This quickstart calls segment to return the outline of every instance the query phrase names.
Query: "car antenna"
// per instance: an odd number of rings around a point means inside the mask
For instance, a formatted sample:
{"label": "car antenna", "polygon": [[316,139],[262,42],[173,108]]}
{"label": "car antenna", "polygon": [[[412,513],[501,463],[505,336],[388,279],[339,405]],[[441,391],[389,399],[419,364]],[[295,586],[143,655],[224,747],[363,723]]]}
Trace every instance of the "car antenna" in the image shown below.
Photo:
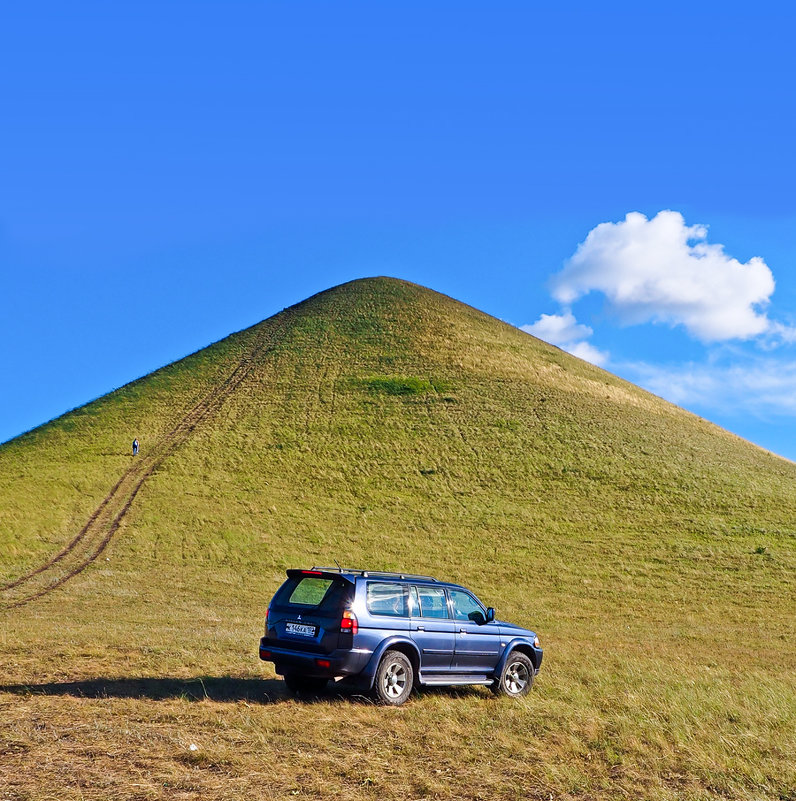
{"label": "car antenna", "polygon": [[333,561],[340,571],[342,574],[343,570],[342,567],[336,559],[333,560]]}

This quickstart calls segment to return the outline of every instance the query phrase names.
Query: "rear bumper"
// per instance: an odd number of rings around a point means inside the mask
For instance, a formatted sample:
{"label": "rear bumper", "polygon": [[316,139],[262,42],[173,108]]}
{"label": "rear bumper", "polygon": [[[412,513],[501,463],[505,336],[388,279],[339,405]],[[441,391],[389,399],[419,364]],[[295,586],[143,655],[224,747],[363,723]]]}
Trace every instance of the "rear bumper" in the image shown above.
{"label": "rear bumper", "polygon": [[307,676],[330,678],[354,676],[361,672],[368,662],[371,653],[354,649],[339,649],[327,654],[310,653],[273,646],[264,636],[260,641],[259,654],[261,660],[273,662],[276,674],[295,673]]}

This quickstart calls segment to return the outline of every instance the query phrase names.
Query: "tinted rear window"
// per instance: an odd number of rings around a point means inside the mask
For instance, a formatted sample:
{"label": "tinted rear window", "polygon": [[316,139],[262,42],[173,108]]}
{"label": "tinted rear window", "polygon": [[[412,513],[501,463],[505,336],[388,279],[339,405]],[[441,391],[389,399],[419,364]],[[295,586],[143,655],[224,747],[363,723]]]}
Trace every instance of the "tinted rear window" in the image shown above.
{"label": "tinted rear window", "polygon": [[293,605],[318,606],[323,600],[333,583],[333,579],[313,578],[300,578],[286,602]]}
{"label": "tinted rear window", "polygon": [[305,609],[333,610],[344,606],[349,599],[351,584],[340,579],[331,577],[301,576],[292,576],[281,587],[274,599],[273,604],[277,606],[290,607],[297,607]]}

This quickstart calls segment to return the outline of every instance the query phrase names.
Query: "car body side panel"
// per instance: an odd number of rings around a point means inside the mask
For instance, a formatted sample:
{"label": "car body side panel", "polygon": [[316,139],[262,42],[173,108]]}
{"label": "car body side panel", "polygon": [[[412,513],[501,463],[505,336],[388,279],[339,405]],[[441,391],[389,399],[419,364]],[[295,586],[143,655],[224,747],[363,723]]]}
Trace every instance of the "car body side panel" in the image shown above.
{"label": "car body side panel", "polygon": [[455,653],[452,666],[456,672],[470,672],[484,674],[493,673],[501,654],[502,633],[500,627],[493,622],[480,625],[471,621],[460,621],[455,621],[456,632],[455,647]]}

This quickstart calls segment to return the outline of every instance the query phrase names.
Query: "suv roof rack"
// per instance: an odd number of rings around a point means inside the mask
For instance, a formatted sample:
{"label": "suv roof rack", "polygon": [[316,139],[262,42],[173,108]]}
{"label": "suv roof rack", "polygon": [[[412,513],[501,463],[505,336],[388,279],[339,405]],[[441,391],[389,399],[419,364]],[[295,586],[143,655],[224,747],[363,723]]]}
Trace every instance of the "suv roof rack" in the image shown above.
{"label": "suv roof rack", "polygon": [[424,580],[434,582],[438,582],[439,580],[430,576],[400,572],[379,571],[348,568],[344,568],[339,566],[330,567],[324,566],[313,566],[311,570],[318,570],[326,572],[345,573],[357,574],[366,577],[372,576],[395,577],[402,579],[411,579]]}

